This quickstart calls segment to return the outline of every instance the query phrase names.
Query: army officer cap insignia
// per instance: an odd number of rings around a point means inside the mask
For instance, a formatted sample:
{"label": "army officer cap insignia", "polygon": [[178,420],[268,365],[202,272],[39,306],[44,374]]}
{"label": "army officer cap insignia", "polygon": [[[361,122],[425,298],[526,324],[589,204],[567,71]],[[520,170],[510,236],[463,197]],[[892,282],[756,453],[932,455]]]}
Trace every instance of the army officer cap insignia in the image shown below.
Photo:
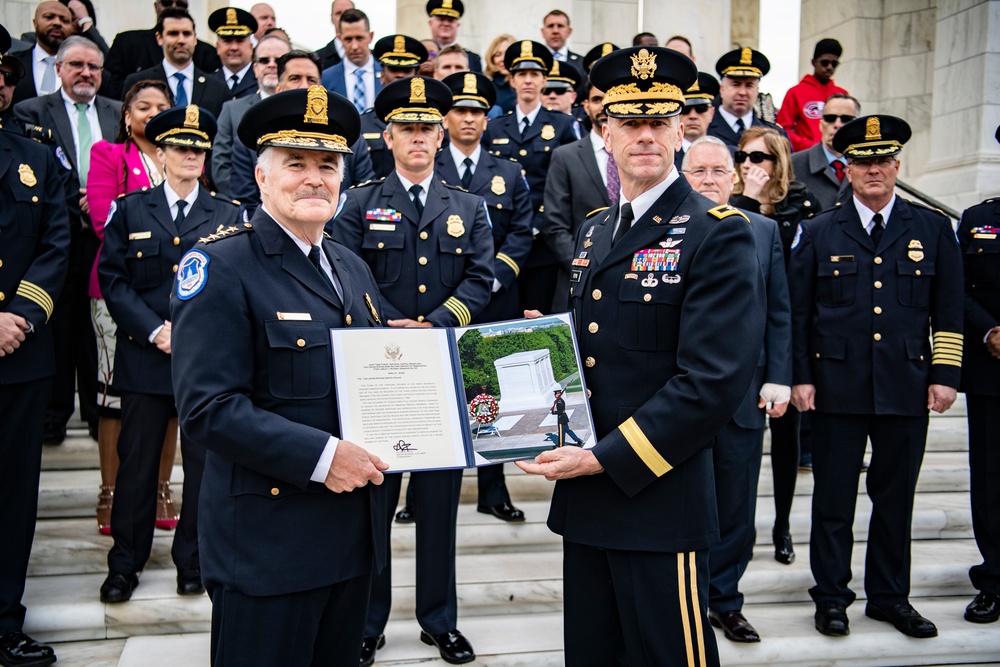
{"label": "army officer cap insignia", "polygon": [[224,38],[244,38],[256,33],[258,26],[256,19],[246,10],[230,7],[223,7],[212,12],[208,19],[209,28],[218,36]]}
{"label": "army officer cap insignia", "polygon": [[396,69],[415,69],[428,59],[428,52],[419,40],[405,35],[394,34],[383,37],[376,42],[372,50],[374,57],[385,67]]}
{"label": "army officer cap insignia", "polygon": [[374,105],[375,113],[383,122],[422,123],[441,124],[444,116],[452,106],[452,96],[450,88],[441,81],[422,76],[414,76],[396,80],[384,87],[376,97]]}
{"label": "army officer cap insignia", "polygon": [[249,148],[259,153],[267,147],[295,148],[351,154],[351,147],[360,137],[360,117],[354,105],[343,96],[330,92],[321,86],[313,86],[307,89],[298,89],[277,93],[255,104],[245,113],[237,131],[240,141]]}
{"label": "army officer cap insignia", "polygon": [[538,70],[546,74],[552,69],[553,56],[545,45],[531,40],[522,40],[512,43],[506,50],[504,56],[504,64],[508,71],[512,73],[524,70]]}
{"label": "army officer cap insignia", "polygon": [[899,118],[888,115],[872,115],[857,118],[841,127],[833,137],[833,149],[851,159],[866,159],[896,156],[901,150],[903,145],[910,139],[912,132],[907,122]]}
{"label": "army officer cap insignia", "polygon": [[145,132],[147,137],[157,146],[170,146],[196,148],[206,151],[212,149],[212,144],[217,128],[217,122],[213,114],[204,108],[192,104],[185,107],[174,107],[159,113],[148,122]]}
{"label": "army officer cap insignia", "polygon": [[674,116],[680,113],[685,103],[684,91],[691,87],[697,80],[697,68],[691,60],[679,52],[661,47],[633,47],[613,52],[597,61],[589,73],[595,87],[606,92],[603,102],[604,111],[609,117],[626,118],[658,118]]}
{"label": "army officer cap insignia", "polygon": [[764,54],[748,47],[730,51],[719,58],[716,64],[716,71],[720,77],[747,78],[761,78],[769,72],[770,66],[769,62]]}
{"label": "army officer cap insignia", "polygon": [[482,109],[488,111],[493,107],[496,101],[496,89],[491,79],[481,74],[472,72],[456,72],[445,78],[443,82],[451,91],[453,100],[452,107],[457,108],[461,107]]}

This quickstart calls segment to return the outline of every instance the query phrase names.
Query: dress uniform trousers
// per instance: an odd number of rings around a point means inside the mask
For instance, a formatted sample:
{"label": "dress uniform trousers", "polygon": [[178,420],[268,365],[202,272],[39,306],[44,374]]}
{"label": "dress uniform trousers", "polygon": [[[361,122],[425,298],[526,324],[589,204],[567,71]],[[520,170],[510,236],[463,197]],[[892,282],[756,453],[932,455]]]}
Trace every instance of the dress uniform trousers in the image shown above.
{"label": "dress uniform trousers", "polygon": [[974,587],[979,591],[1000,594],[1000,482],[1000,397],[968,393],[966,397],[969,429],[969,459],[971,479],[971,503],[973,527],[976,540],[984,563],[971,567],[970,578]]}

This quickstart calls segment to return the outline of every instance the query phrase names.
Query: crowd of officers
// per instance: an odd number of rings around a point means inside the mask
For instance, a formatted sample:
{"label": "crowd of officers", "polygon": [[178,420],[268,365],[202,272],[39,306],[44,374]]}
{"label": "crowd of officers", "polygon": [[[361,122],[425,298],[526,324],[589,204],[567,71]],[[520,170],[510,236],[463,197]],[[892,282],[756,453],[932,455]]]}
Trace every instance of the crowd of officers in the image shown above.
{"label": "crowd of officers", "polygon": [[[458,629],[455,569],[456,518],[463,471],[413,472],[399,513],[400,475],[337,433],[327,329],[341,326],[450,327],[572,310],[599,443],[592,453],[568,447],[522,468],[558,480],[549,526],[564,537],[568,664],[657,664],[678,649],[717,665],[717,649],[707,619],[734,642],[761,641],[743,611],[739,582],[750,560],[764,432],[770,422],[776,505],[775,559],[788,565],[796,558],[788,523],[799,456],[800,416],[811,418],[814,485],[810,549],[816,629],[826,635],[849,635],[852,528],[859,475],[866,469],[872,512],[865,571],[866,613],[913,637],[934,637],[938,629],[909,605],[910,524],[930,411],[945,412],[961,390],[967,393],[973,524],[984,562],[969,572],[978,593],[965,619],[985,623],[1000,617],[1000,263],[1000,203],[991,199],[966,211],[956,232],[944,214],[894,194],[901,153],[912,128],[892,115],[861,115],[860,104],[831,80],[843,51],[833,38],[817,43],[810,73],[788,93],[774,123],[761,117],[758,97],[768,58],[746,47],[721,55],[712,74],[697,71],[689,40],[641,33],[629,49],[603,42],[583,56],[567,50],[571,18],[557,9],[543,19],[543,43],[501,34],[482,57],[459,46],[461,0],[429,0],[430,40],[390,34],[374,43],[368,17],[348,0],[332,2],[336,38],[316,53],[295,48],[267,4],[215,10],[209,18],[217,48],[199,41],[185,0],[158,0],[155,28],[120,33],[108,49],[86,0],[40,2],[23,49],[0,27],[0,411],[0,520],[11,538],[0,557],[0,665],[50,664],[55,653],[24,634],[21,600],[34,530],[42,442],[61,443],[76,400],[102,455],[97,528],[113,537],[101,601],[129,601],[150,555],[154,526],[173,529],[178,594],[213,597],[213,664],[305,663],[327,654],[338,664],[371,664],[382,645],[391,602],[390,525],[416,521],[416,612],[423,640],[451,664],[470,662],[476,652]],[[479,511],[509,522],[525,521],[506,489],[501,465],[479,469]],[[178,519],[168,495],[179,416],[185,505]],[[677,571],[671,589],[640,591],[616,583],[630,576],[657,579],[665,566]],[[665,620],[667,631],[610,607]],[[661,613],[663,595],[680,597],[680,611]],[[595,571],[606,575],[610,587],[591,586]]]}

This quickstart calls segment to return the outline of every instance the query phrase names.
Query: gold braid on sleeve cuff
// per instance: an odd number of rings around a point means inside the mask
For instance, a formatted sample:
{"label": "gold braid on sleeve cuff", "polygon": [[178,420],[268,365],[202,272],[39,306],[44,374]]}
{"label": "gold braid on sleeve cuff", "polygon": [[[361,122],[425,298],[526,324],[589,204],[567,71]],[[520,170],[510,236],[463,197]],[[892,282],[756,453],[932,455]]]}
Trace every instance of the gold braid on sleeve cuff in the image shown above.
{"label": "gold braid on sleeve cuff", "polygon": [[460,301],[454,297],[450,297],[443,305],[447,309],[455,315],[458,320],[460,326],[468,326],[471,321],[471,314],[468,308]]}
{"label": "gold braid on sleeve cuff", "polygon": [[516,278],[519,274],[519,267],[515,261],[505,253],[497,253],[496,258],[504,263],[510,267],[514,272]]}
{"label": "gold braid on sleeve cuff", "polygon": [[25,298],[35,303],[45,311],[46,315],[46,323],[52,315],[54,307],[53,301],[48,293],[36,284],[26,281],[21,281],[16,292],[17,295]]}
{"label": "gold braid on sleeve cuff", "polygon": [[939,331],[933,333],[933,348],[932,365],[949,365],[959,367],[962,365],[963,348],[963,338],[962,334]]}
{"label": "gold braid on sleeve cuff", "polygon": [[673,468],[659,453],[645,435],[634,419],[630,418],[618,427],[629,444],[646,466],[659,478]]}

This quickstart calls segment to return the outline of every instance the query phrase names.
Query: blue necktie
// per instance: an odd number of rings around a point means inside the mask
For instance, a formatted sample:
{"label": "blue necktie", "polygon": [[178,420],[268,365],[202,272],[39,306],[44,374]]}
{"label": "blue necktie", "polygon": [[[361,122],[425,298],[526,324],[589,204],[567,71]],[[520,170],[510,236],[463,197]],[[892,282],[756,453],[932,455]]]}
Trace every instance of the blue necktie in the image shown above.
{"label": "blue necktie", "polygon": [[184,74],[180,72],[176,72],[173,76],[177,81],[175,98],[176,106],[186,107],[189,103],[188,96],[184,84],[186,78]]}
{"label": "blue necktie", "polygon": [[366,98],[364,76],[364,70],[360,69],[355,70],[356,78],[354,89],[354,104],[359,113],[363,113],[367,107],[366,102]]}

